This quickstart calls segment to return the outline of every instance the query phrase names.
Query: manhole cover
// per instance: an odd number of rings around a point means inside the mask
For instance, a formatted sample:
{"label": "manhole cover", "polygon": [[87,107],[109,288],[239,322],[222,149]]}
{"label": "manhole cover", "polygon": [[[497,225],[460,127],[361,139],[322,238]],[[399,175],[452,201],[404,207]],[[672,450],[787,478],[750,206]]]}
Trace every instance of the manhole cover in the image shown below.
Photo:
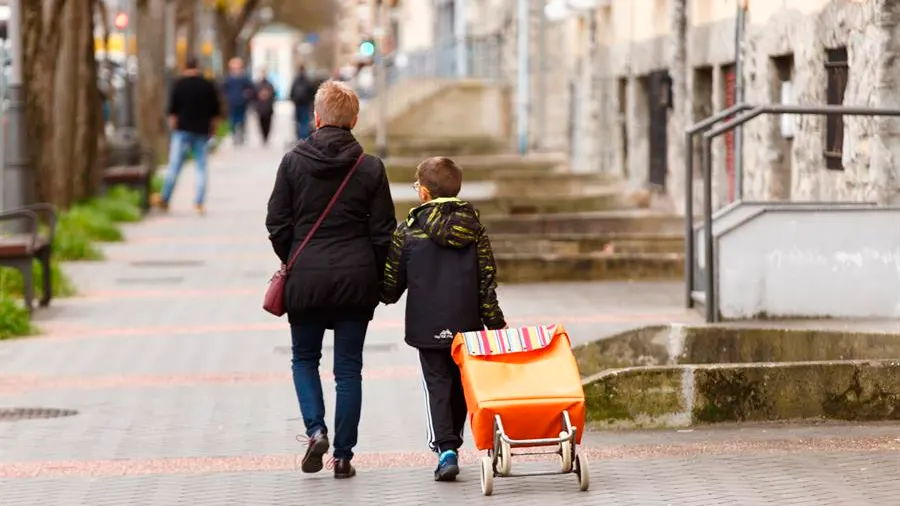
{"label": "manhole cover", "polygon": [[135,267],[194,267],[201,266],[205,263],[201,260],[142,260],[138,261],[133,261],[129,264]]}
{"label": "manhole cover", "polygon": [[[396,350],[397,344],[368,344],[364,345],[364,351],[377,352],[390,352]],[[290,346],[275,346],[275,352],[281,354],[291,354],[292,352]],[[333,350],[334,346],[330,344],[323,344],[323,350]]]}
{"label": "manhole cover", "polygon": [[70,410],[50,408],[0,408],[0,421],[12,421],[56,418],[76,415],[78,412],[74,410]]}

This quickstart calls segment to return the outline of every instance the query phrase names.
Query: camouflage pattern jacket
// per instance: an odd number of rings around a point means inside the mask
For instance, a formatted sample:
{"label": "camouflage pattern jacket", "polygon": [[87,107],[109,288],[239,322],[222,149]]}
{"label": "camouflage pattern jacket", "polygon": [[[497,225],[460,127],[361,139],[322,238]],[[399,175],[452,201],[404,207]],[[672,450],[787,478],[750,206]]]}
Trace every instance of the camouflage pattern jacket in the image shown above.
{"label": "camouflage pattern jacket", "polygon": [[395,304],[407,290],[405,326],[405,339],[408,344],[417,348],[448,348],[456,332],[504,328],[506,323],[497,299],[496,286],[497,269],[488,236],[477,212],[471,204],[455,198],[439,198],[412,209],[407,220],[399,224],[393,235],[385,270],[381,296],[382,303]]}

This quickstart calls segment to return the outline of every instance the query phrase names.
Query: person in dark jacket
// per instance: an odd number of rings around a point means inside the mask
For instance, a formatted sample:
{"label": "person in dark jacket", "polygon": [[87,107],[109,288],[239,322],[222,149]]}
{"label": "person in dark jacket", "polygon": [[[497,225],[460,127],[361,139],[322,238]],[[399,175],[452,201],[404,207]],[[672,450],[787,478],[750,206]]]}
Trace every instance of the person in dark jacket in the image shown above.
{"label": "person in dark jacket", "polygon": [[222,92],[227,103],[230,126],[233,139],[236,146],[244,143],[246,116],[248,104],[252,101],[255,93],[254,85],[250,77],[246,74],[242,58],[235,57],[228,62],[229,74],[224,80],[222,86]]}
{"label": "person in dark jacket", "polygon": [[294,106],[295,112],[295,121],[296,135],[298,140],[302,140],[309,136],[311,119],[313,112],[314,98],[318,88],[317,84],[312,81],[307,74],[305,66],[301,65],[298,69],[298,73],[291,85],[290,98]]}
{"label": "person in dark jacket", "polygon": [[214,84],[201,75],[198,59],[190,55],[187,59],[183,75],[172,86],[167,110],[170,128],[172,129],[169,153],[169,166],[165,178],[161,194],[151,196],[153,203],[164,211],[168,210],[169,204],[188,151],[192,151],[197,172],[195,208],[199,215],[205,214],[205,200],[207,180],[207,157],[210,139],[214,136],[221,110],[219,96]]}
{"label": "person in dark jacket", "polygon": [[276,97],[276,91],[273,84],[267,78],[265,71],[261,71],[259,79],[256,84],[256,92],[254,104],[259,123],[262,136],[263,144],[267,144],[272,124],[272,120],[274,113],[274,105]]}
{"label": "person in dark jacket", "polygon": [[412,210],[407,220],[399,225],[394,233],[386,265],[381,300],[388,304],[396,303],[407,288],[405,327],[405,341],[418,350],[426,391],[430,449],[439,455],[434,477],[438,481],[453,481],[459,473],[458,450],[461,446],[467,411],[460,373],[450,354],[451,339],[459,332],[506,328],[506,323],[496,295],[497,270],[489,238],[472,205],[457,198],[462,183],[462,170],[450,158],[438,157],[425,160],[417,167],[417,181],[413,184],[423,204]]}
{"label": "person in dark jacket", "polygon": [[[336,385],[336,404],[334,446],[334,478],[349,478],[356,474],[351,462],[357,441],[361,407],[361,376],[363,347],[368,325],[379,302],[381,280],[393,230],[396,225],[394,206],[384,164],[376,157],[366,154],[329,214],[299,256],[285,283],[284,302],[291,328],[293,379],[308,437],[308,444],[301,468],[304,472],[317,472],[323,468],[323,456],[329,450],[322,388],[318,369],[325,329],[334,329],[334,373]],[[269,202],[266,223],[273,249],[282,263],[288,263],[290,256],[301,243],[363,151],[351,132],[358,119],[359,101],[355,93],[343,83],[327,82],[318,91],[315,98],[317,131],[307,139],[301,141],[283,157]]]}

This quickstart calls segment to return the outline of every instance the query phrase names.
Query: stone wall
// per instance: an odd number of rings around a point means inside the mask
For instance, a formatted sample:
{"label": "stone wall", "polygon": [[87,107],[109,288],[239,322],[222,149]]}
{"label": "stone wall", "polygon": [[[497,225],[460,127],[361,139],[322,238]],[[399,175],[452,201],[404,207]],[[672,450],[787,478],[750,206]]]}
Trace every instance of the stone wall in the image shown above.
{"label": "stone wall", "polygon": [[[725,69],[735,61],[735,19],[697,26],[689,23],[684,53],[687,63],[678,74],[675,10],[670,8],[670,35],[618,44],[602,34],[615,31],[608,14],[597,12],[599,36],[587,65],[579,74],[579,98],[591,101],[577,125],[573,155],[573,166],[621,174],[634,186],[645,183],[648,173],[647,105],[642,78],[655,69],[668,69],[673,79],[683,79],[685,89],[674,97],[676,107],[669,112],[669,137],[667,190],[677,212],[684,212],[683,195],[685,183],[683,132],[687,126],[725,108]],[[843,104],[876,107],[900,107],[900,1],[871,0],[862,4],[835,0],[819,12],[810,14],[786,7],[768,19],[755,19],[751,5],[742,49],[745,101],[751,103],[773,103],[779,101],[779,68],[773,57],[793,55],[793,103],[826,104],[826,48],[846,46],[849,54],[849,79]],[[872,200],[884,203],[900,203],[900,147],[900,120],[853,117],[844,118],[843,171],[826,169],[824,155],[825,117],[810,116],[797,119],[793,140],[785,140],[780,133],[780,117],[764,116],[751,121],[743,130],[743,187],[745,199],[770,200]],[[730,182],[725,167],[726,154],[724,136],[713,142],[714,207],[728,203]],[[699,209],[701,194],[699,141],[693,146],[695,164],[693,175],[695,209]],[[586,38],[583,42],[589,48],[592,40]]]}
{"label": "stone wall", "polygon": [[[793,87],[794,102],[802,104],[826,104],[826,48],[847,47],[849,59],[849,72],[843,105],[878,107],[897,107],[900,101],[897,74],[900,69],[894,55],[900,40],[898,36],[897,2],[881,0],[858,4],[840,1],[832,3],[820,13],[806,16],[787,9],[772,19],[755,21],[749,28],[744,49],[746,98],[750,103],[768,103],[776,101],[777,90],[772,84],[776,70],[770,57],[793,53],[794,71]],[[859,117],[844,117],[843,171],[826,169],[823,155],[825,118],[820,116],[798,117],[787,163],[778,159],[781,151],[777,116],[757,118],[745,128],[745,197],[767,199],[866,201],[889,202],[897,199],[900,181],[894,162],[894,153],[900,154],[900,140],[896,120]]]}

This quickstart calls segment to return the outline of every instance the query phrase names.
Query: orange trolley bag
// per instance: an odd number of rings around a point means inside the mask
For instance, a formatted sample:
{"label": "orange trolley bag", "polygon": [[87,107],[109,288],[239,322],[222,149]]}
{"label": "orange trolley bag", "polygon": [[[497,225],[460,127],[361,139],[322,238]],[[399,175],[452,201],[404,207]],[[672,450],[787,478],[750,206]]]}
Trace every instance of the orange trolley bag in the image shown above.
{"label": "orange trolley bag", "polygon": [[492,495],[494,476],[512,476],[511,467],[512,448],[556,446],[555,451],[545,453],[559,455],[562,474],[576,473],[582,492],[589,488],[588,464],[584,454],[578,450],[584,430],[585,408],[584,392],[568,334],[562,325],[552,325],[460,333],[456,335],[452,344],[452,356],[460,368],[475,445],[480,450],[488,450],[488,455],[482,458],[481,481],[483,495]]}

